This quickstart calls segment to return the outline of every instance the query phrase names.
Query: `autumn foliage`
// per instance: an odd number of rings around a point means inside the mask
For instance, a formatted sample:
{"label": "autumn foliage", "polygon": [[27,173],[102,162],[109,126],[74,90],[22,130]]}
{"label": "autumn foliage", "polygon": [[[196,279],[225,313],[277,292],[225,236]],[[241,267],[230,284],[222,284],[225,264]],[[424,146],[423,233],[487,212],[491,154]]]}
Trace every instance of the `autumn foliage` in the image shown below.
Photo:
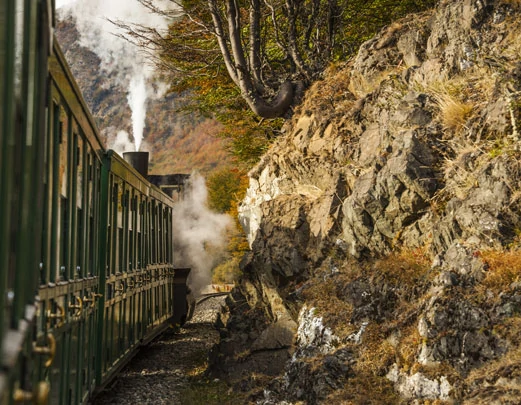
{"label": "autumn foliage", "polygon": [[231,167],[225,167],[214,172],[207,178],[208,196],[208,204],[210,208],[218,212],[229,214],[235,221],[234,226],[228,229],[228,245],[225,260],[214,269],[214,282],[219,283],[230,283],[236,280],[240,274],[239,265],[240,260],[249,247],[246,239],[238,220],[238,206],[243,198],[246,189],[248,185],[248,178],[245,171]]}

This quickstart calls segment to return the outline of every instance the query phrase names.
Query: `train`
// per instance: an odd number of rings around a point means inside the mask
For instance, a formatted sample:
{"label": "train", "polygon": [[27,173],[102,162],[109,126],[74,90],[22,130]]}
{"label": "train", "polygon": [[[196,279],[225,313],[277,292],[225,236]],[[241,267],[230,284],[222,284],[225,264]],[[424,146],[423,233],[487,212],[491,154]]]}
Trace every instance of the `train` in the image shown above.
{"label": "train", "polygon": [[0,404],[35,404],[72,405],[89,403],[141,347],[169,327],[182,324],[192,311],[187,283],[190,269],[173,267],[173,199],[160,188],[149,182],[146,176],[113,151],[106,149],[100,139],[100,134],[54,36],[55,16],[54,0],[3,0],[0,4],[0,233],[0,335],[1,341]]}

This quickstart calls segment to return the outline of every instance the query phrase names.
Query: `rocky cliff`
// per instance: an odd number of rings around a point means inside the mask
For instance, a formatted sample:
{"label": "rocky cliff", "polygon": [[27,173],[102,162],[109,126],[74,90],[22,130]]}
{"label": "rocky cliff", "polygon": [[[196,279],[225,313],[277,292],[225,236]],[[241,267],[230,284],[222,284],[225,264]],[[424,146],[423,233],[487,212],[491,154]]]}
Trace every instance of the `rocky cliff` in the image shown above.
{"label": "rocky cliff", "polygon": [[521,100],[521,2],[512,0],[446,0],[430,11],[398,21],[364,44],[355,59],[330,68],[321,81],[313,85],[281,136],[250,174],[250,185],[239,214],[249,238],[251,253],[242,261],[243,278],[233,293],[220,320],[221,340],[211,353],[212,372],[231,381],[238,390],[251,391],[251,400],[260,404],[300,403],[391,404],[413,403],[518,404],[521,397],[521,154],[520,150]]}

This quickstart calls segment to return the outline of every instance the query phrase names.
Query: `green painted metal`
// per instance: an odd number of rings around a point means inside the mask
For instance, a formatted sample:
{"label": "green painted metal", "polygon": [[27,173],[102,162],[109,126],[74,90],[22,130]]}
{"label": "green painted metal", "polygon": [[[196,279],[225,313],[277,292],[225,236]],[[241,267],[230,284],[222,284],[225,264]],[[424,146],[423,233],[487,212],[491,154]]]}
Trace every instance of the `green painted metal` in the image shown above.
{"label": "green painted metal", "polygon": [[61,107],[57,104],[53,104],[51,107],[53,111],[52,120],[53,122],[52,133],[50,137],[50,142],[52,153],[50,156],[50,165],[52,169],[51,186],[51,193],[50,197],[51,203],[50,209],[51,213],[51,221],[50,256],[49,281],[53,283],[57,281],[57,276],[59,264],[58,250],[59,242],[59,233],[58,222],[60,217],[59,192],[59,170],[60,140],[62,129],[60,118]]}
{"label": "green painted metal", "polygon": [[13,173],[14,149],[15,142],[14,129],[15,118],[14,120],[15,64],[15,19],[11,17],[15,11],[15,0],[2,1],[4,15],[3,19],[5,23],[0,29],[3,29],[4,58],[3,75],[2,107],[4,119],[0,123],[2,130],[2,169],[1,195],[8,197],[0,199],[0,220],[1,240],[6,242],[0,244],[0,265],[9,271],[3,272],[0,277],[0,290],[2,294],[2,307],[7,303],[7,308],[2,308],[2,313],[6,317],[1,321],[2,329],[9,329],[12,325],[9,303],[9,280],[12,276],[9,266],[9,254],[11,247],[10,241],[11,217],[11,202],[9,197],[13,192],[13,177],[9,174]]}
{"label": "green painted metal", "polygon": [[[13,114],[14,74],[14,34],[15,28],[14,19],[10,18],[14,12],[14,0],[8,0],[0,2],[0,120],[0,166],[1,170],[0,181],[0,192],[2,196],[10,196],[13,178],[8,174],[12,173],[12,163],[13,127],[14,123]],[[0,240],[4,241],[0,246],[0,268],[8,269],[10,244],[9,240],[10,218],[10,203],[9,198],[0,198]],[[0,332],[2,337],[9,326],[8,322],[10,318],[8,311],[4,306],[7,300],[8,271],[0,272],[0,313],[8,315],[0,321]],[[0,381],[0,385],[8,382]]]}
{"label": "green painted metal", "polygon": [[[0,199],[0,236],[5,243],[0,244],[0,295],[4,299],[8,290],[14,290],[14,301],[0,299],[0,341],[8,340],[19,348],[4,355],[0,365],[0,404],[12,404],[11,391],[16,388],[27,390],[42,380],[51,383],[51,404],[86,404],[93,392],[109,381],[141,345],[151,340],[165,328],[174,310],[175,293],[171,246],[171,216],[173,201],[147,181],[114,152],[105,152],[100,140],[98,131],[57,44],[48,52],[49,20],[54,19],[50,0],[4,0],[0,5],[0,65],[2,76],[0,84],[0,131],[0,192],[9,198]],[[33,354],[33,345],[47,349],[54,339],[57,350],[52,364],[46,365],[47,356]],[[22,64],[15,65],[15,49],[23,49]],[[23,33],[17,40],[15,32]],[[24,83],[20,89],[14,83]]]}
{"label": "green painted metal", "polygon": [[98,318],[97,329],[96,353],[95,376],[96,385],[100,386],[103,382],[102,378],[105,364],[104,347],[104,337],[106,332],[106,313],[105,309],[106,291],[105,281],[107,277],[107,271],[109,256],[107,250],[107,246],[109,234],[108,229],[109,225],[110,193],[112,189],[110,186],[110,158],[105,156],[101,169],[100,204],[99,229],[98,259],[99,279],[98,291],[101,296],[98,302],[98,312],[105,315]]}
{"label": "green painted metal", "polygon": [[17,228],[15,245],[16,257],[16,267],[14,281],[14,295],[12,319],[13,326],[17,327],[16,323],[24,317],[25,306],[34,300],[35,291],[27,288],[32,282],[36,268],[32,266],[32,256],[26,250],[31,244],[31,218],[33,214],[31,210],[31,194],[33,193],[34,183],[32,166],[34,162],[34,152],[35,135],[34,130],[35,94],[37,90],[35,86],[35,75],[36,51],[35,46],[37,22],[37,3],[26,0],[24,12],[23,49],[23,70],[22,93],[25,97],[19,97],[22,104],[23,118],[15,136],[21,136],[24,142],[16,153],[16,164],[19,165],[21,176],[18,192],[17,215]]}

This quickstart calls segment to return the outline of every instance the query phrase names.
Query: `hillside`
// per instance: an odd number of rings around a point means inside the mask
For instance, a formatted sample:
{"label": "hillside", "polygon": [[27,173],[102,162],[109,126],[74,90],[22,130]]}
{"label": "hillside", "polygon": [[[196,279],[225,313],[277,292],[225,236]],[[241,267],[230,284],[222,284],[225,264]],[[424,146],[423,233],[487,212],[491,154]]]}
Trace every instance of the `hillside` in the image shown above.
{"label": "hillside", "polygon": [[[194,169],[206,174],[217,167],[221,167],[231,163],[226,150],[226,141],[216,136],[219,131],[219,125],[215,120],[198,116],[192,113],[180,113],[180,109],[189,102],[188,95],[167,93],[163,98],[148,101],[147,114],[144,131],[144,148],[151,153],[150,174],[191,173]],[[103,140],[108,147],[112,148],[117,139],[117,133],[122,130],[132,135],[131,111],[128,105],[126,90],[119,85],[114,74],[100,70],[100,60],[98,56],[78,43],[79,35],[72,18],[68,18],[57,23],[56,36],[89,107],[99,127]]]}
{"label": "hillside", "polygon": [[211,368],[214,375],[227,380],[235,389],[249,393],[254,404],[516,404],[521,396],[521,159],[519,126],[521,122],[521,2],[502,0],[441,0],[435,10],[401,19],[364,44],[354,59],[330,68],[323,80],[311,87],[298,111],[258,165],[249,173],[250,185],[239,212],[253,251],[242,261],[243,276],[220,317],[220,341],[211,354]]}

